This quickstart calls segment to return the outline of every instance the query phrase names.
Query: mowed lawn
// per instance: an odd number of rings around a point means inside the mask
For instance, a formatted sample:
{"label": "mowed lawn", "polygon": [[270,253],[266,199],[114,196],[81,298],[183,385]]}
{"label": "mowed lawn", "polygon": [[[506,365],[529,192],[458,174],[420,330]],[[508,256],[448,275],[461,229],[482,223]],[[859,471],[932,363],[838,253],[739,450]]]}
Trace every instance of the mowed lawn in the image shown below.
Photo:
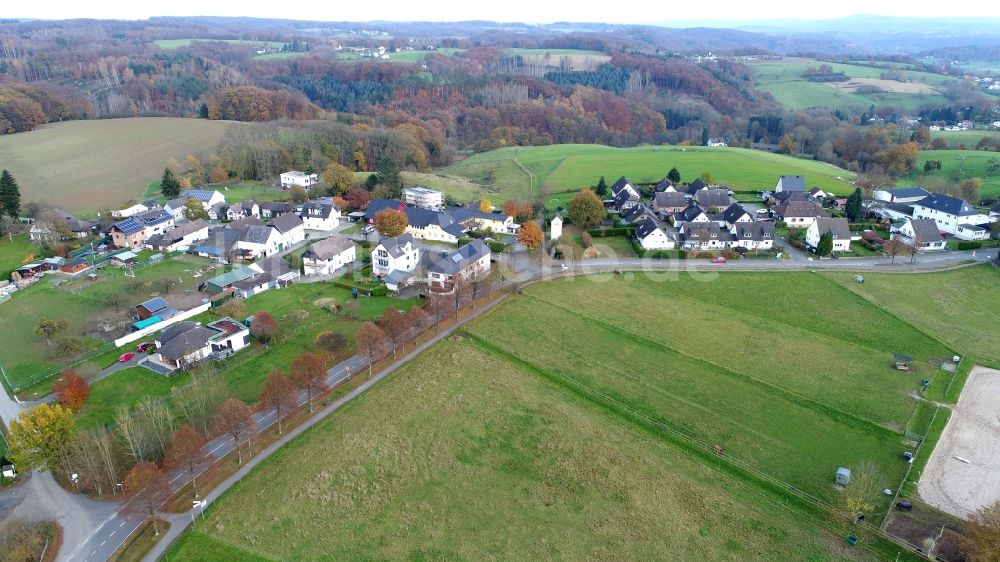
{"label": "mowed lawn", "polygon": [[477,560],[486,559],[551,560],[614,559],[622,560],[871,559],[865,550],[843,548],[843,535],[833,533],[757,491],[697,462],[654,437],[632,427],[466,340],[449,339],[439,344],[269,458],[214,503],[196,529],[190,529],[168,555],[170,560],[256,560],[260,557],[288,560]]}
{"label": "mowed lawn", "polygon": [[[952,174],[964,171],[965,177],[979,177],[982,181],[981,193],[984,198],[990,197],[995,198],[1000,197],[1000,169],[992,172],[988,170],[992,160],[1000,161],[1000,153],[970,150],[922,150],[919,154],[919,159],[915,169],[922,171],[925,162],[930,160],[941,161],[942,168],[933,174],[951,178]],[[904,179],[901,183],[909,185],[922,185],[921,181],[924,175],[918,172]]]}
{"label": "mowed lawn", "polygon": [[32,262],[32,260],[39,258],[43,253],[39,246],[31,242],[27,234],[23,234],[12,238],[0,237],[0,279],[10,279],[10,273],[19,267]]}
{"label": "mowed lawn", "polygon": [[481,191],[462,189],[460,185],[450,194],[462,200],[488,196],[497,199],[546,197],[595,185],[602,174],[610,185],[622,174],[634,182],[649,183],[660,181],[672,167],[678,167],[684,181],[692,181],[705,171],[712,172],[718,182],[736,190],[772,189],[781,174],[804,174],[809,186],[817,185],[834,193],[848,193],[852,187],[846,182],[855,177],[852,173],[824,163],[748,149],[721,147],[648,146],[629,148],[617,148],[598,145],[552,145],[540,147],[505,148],[474,155],[440,170],[445,175],[465,178],[483,186]]}
{"label": "mowed lawn", "polygon": [[878,305],[890,309],[892,313],[952,346],[959,355],[970,355],[1000,369],[1000,272],[987,264],[953,271],[900,275],[869,273],[864,275],[864,284],[853,283],[853,276],[828,272],[823,275]]}
{"label": "mowed lawn", "polygon": [[119,405],[125,404],[134,409],[140,399],[146,396],[161,398],[167,396],[188,379],[186,374],[173,377],[166,377],[155,373],[143,367],[130,367],[116,372],[109,376],[96,382],[90,386],[90,393],[85,404],[75,415],[75,423],[77,430],[93,430],[100,429],[113,422]]}
{"label": "mowed lawn", "polygon": [[139,198],[148,183],[160,177],[168,159],[172,157],[182,161],[189,153],[202,158],[214,153],[224,134],[233,124],[229,122],[176,118],[125,118],[119,119],[70,121],[42,126],[34,131],[0,137],[0,161],[18,180],[23,201],[45,202],[82,216],[90,216],[105,208],[116,208],[130,199]]}

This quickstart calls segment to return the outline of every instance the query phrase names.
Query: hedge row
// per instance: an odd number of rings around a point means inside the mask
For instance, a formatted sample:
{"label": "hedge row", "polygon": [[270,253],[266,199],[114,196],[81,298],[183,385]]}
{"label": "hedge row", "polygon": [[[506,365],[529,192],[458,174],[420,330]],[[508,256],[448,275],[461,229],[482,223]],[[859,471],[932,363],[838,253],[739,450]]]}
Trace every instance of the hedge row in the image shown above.
{"label": "hedge row", "polygon": [[957,241],[957,250],[973,250],[978,249],[982,247],[982,241]]}
{"label": "hedge row", "polygon": [[849,223],[849,229],[853,232],[857,232],[865,230],[876,230],[881,224],[874,222],[857,222],[855,223]]}
{"label": "hedge row", "polygon": [[632,236],[635,231],[635,226],[625,226],[627,227],[607,228],[599,228],[591,229],[587,231],[592,237],[603,237],[626,236]]}

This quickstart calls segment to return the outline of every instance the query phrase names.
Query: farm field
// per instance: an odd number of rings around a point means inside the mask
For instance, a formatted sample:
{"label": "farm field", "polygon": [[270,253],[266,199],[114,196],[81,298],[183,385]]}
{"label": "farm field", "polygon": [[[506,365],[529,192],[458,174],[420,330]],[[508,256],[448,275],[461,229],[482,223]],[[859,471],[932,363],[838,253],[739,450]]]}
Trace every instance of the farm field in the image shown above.
{"label": "farm field", "polygon": [[769,495],[699,463],[655,437],[597,409],[585,399],[563,391],[534,374],[465,340],[453,339],[442,342],[278,452],[222,496],[206,513],[207,521],[188,531],[168,555],[169,559],[199,560],[314,559],[570,559],[607,558],[643,560],[668,558],[710,560],[761,559],[872,560],[868,551],[843,547],[843,537],[786,508]]}
{"label": "farm field", "polygon": [[[885,69],[866,66],[823,62],[811,59],[790,58],[780,62],[762,62],[751,65],[757,72],[756,83],[757,89],[771,93],[788,110],[798,110],[813,107],[843,107],[894,106],[909,110],[916,109],[923,105],[948,103],[947,97],[933,92],[942,90],[944,85],[957,80],[956,78],[924,72],[902,71],[911,82],[898,82],[878,80]],[[885,93],[859,94],[851,89],[845,90],[833,84],[810,82],[801,76],[808,67],[817,67],[821,64],[828,64],[836,72],[841,72],[862,83],[876,80]]]}
{"label": "farm field", "polygon": [[[924,163],[929,160],[940,160],[942,164],[941,169],[933,174],[951,178],[952,173],[963,169],[966,177],[979,177],[982,181],[981,193],[984,198],[990,197],[995,198],[1000,197],[1000,169],[991,173],[988,169],[992,160],[1000,161],[1000,153],[970,150],[921,150],[916,168],[918,170],[923,170]],[[906,178],[901,183],[916,185],[921,185],[921,178],[925,177],[922,172],[917,172]]]}
{"label": "farm field", "polygon": [[984,137],[989,137],[993,138],[1000,137],[1000,131],[994,130],[967,130],[963,131],[931,131],[931,140],[941,138],[948,144],[950,149],[960,149],[959,145],[964,144],[967,149],[974,149],[977,143]]}
{"label": "farm field", "polygon": [[40,247],[30,241],[28,234],[21,234],[10,239],[6,237],[0,237],[0,279],[9,279],[11,272],[39,257],[43,253]]}
{"label": "farm field", "polygon": [[474,185],[439,183],[439,187],[457,199],[468,200],[486,197],[499,201],[515,198],[532,198],[542,195],[548,207],[552,198],[559,202],[572,196],[566,194],[596,184],[602,174],[610,185],[621,175],[626,175],[632,182],[653,183],[662,179],[673,165],[678,168],[684,181],[693,180],[704,171],[711,171],[719,182],[736,190],[772,189],[781,174],[803,174],[809,186],[818,185],[825,190],[845,194],[852,189],[847,180],[853,179],[853,173],[823,163],[742,148],[711,147],[648,146],[631,148],[618,148],[596,145],[552,145],[540,147],[505,148],[474,155],[437,171],[447,177],[464,178]]}
{"label": "farm field", "polygon": [[422,62],[427,55],[434,54],[438,54],[444,56],[452,56],[464,52],[466,49],[448,48],[442,48],[434,50],[416,50],[408,51],[404,50],[399,52],[389,53],[390,58],[386,62],[415,63]]}
{"label": "farm field", "polygon": [[139,198],[148,184],[160,177],[168,159],[172,157],[182,161],[187,154],[202,156],[214,153],[224,134],[233,124],[229,122],[175,118],[125,118],[119,119],[70,121],[42,126],[33,131],[0,137],[0,161],[18,180],[23,202],[34,201],[49,203],[84,217],[92,216],[104,208],[114,208],[129,200]]}
{"label": "farm field", "polygon": [[865,284],[854,284],[853,276],[826,272],[822,275],[867,299],[891,311],[895,315],[952,346],[961,355],[971,355],[993,367],[1000,367],[1000,331],[996,330],[1000,322],[1000,301],[996,297],[1000,288],[1000,273],[987,264],[948,272],[907,274],[905,283],[901,283],[899,276],[891,274],[864,274]]}

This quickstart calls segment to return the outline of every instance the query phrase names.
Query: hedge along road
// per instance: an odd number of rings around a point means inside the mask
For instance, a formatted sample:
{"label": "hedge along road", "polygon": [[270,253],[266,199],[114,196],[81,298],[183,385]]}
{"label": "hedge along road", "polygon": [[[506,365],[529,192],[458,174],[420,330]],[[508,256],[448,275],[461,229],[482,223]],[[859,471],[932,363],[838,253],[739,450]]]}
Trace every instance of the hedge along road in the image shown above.
{"label": "hedge along road", "polygon": [[[986,252],[968,251],[919,256],[912,264],[907,258],[890,267],[887,258],[851,258],[809,261],[749,260],[714,265],[707,260],[659,260],[632,258],[622,259],[608,258],[566,263],[567,270],[562,270],[562,264],[546,260],[542,264],[521,254],[515,256],[520,273],[507,272],[503,285],[532,282],[559,277],[622,270],[668,273],[689,271],[703,275],[723,271],[788,271],[818,269],[893,272],[931,271],[958,267],[989,261]],[[424,350],[502,300],[497,299],[444,330],[349,393],[315,414],[292,431],[256,455],[238,471],[208,494],[205,499],[210,504],[260,462],[282,446],[387,376]],[[125,515],[123,508],[104,521],[89,539],[67,554],[60,553],[60,560],[87,561],[108,559],[144,521],[139,517]],[[165,515],[173,525],[145,559],[156,560],[191,522],[191,513]],[[354,356],[327,371],[327,382],[331,387],[341,383],[354,373],[368,364],[358,356]],[[204,465],[201,472],[235,448],[231,438],[219,437],[209,443],[206,448],[211,460]],[[257,412],[258,431],[268,428],[277,421],[273,411]],[[171,475],[171,490],[179,490],[188,480],[182,473]],[[305,392],[298,395],[298,405],[305,404]]]}

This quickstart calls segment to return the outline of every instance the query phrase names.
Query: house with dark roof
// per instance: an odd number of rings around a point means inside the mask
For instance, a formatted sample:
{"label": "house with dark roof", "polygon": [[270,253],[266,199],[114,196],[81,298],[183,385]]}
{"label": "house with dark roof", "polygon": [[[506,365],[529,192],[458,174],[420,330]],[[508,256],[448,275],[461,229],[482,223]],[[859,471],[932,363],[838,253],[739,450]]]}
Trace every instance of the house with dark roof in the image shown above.
{"label": "house with dark roof", "polygon": [[208,235],[206,239],[197,241],[189,252],[202,257],[207,257],[214,258],[221,261],[229,261],[235,257],[234,251],[243,231],[231,227],[218,227],[209,230]]}
{"label": "house with dark roof", "polygon": [[293,208],[288,202],[274,201],[268,201],[259,204],[259,217],[267,219],[276,217],[288,213],[294,212]]}
{"label": "house with dark roof", "polygon": [[282,246],[281,233],[275,228],[257,225],[249,225],[245,229],[238,231],[239,235],[231,252],[232,256],[242,259],[255,259],[269,256],[278,252]]}
{"label": "house with dark roof", "polygon": [[372,249],[371,260],[373,274],[381,278],[385,278],[394,272],[412,273],[420,263],[422,249],[416,245],[414,238],[410,233],[391,238],[384,238]]}
{"label": "house with dark roof", "polygon": [[189,321],[179,322],[162,331],[155,341],[156,353],[144,360],[154,362],[160,367],[166,368],[166,372],[185,370],[201,361],[214,356],[219,358],[230,355],[250,345],[249,328],[231,318],[226,317],[203,326]]}
{"label": "house with dark roof", "polygon": [[308,230],[322,231],[327,232],[334,230],[338,225],[341,212],[340,208],[331,203],[309,202],[302,206],[299,215],[304,224],[304,228]]}
{"label": "house with dark roof", "polygon": [[677,192],[676,188],[671,181],[667,179],[663,179],[654,186],[654,193],[658,194],[661,193],[673,193]]}
{"label": "house with dark roof", "polygon": [[711,222],[711,220],[706,212],[695,202],[691,202],[685,209],[673,216],[674,220],[673,222],[674,226],[679,228],[682,224],[689,223]]}
{"label": "house with dark roof", "polygon": [[180,220],[184,218],[184,214],[185,204],[188,199],[180,197],[168,201],[162,206],[163,210],[170,214],[175,220]]}
{"label": "house with dark roof", "polygon": [[177,250],[182,250],[193,245],[197,242],[207,239],[209,226],[202,218],[197,220],[179,225],[163,233],[152,236],[145,243],[146,247],[154,250],[171,252]]}
{"label": "house with dark roof", "polygon": [[34,241],[48,240],[53,234],[50,225],[55,229],[56,223],[63,223],[66,228],[56,228],[63,239],[84,238],[95,233],[97,224],[93,222],[78,219],[69,213],[61,209],[52,209],[43,213],[39,220],[35,221],[29,230],[29,238]]}
{"label": "house with dark roof", "polygon": [[142,246],[146,239],[154,235],[163,233],[174,227],[174,217],[162,209],[153,209],[130,217],[116,223],[110,228],[113,244],[118,248],[136,248]]}
{"label": "house with dark roof", "polygon": [[457,277],[466,280],[471,280],[490,270],[491,250],[482,240],[476,239],[469,243],[452,251],[433,251],[429,250],[424,253],[422,264],[427,273],[427,280],[432,286],[441,289],[449,289]]}
{"label": "house with dark roof", "polygon": [[637,240],[644,250],[667,250],[674,249],[676,245],[674,238],[668,235],[652,217],[646,217],[636,226],[635,235]]}
{"label": "house with dark roof", "polygon": [[783,192],[789,192],[793,191],[800,192],[805,192],[805,183],[804,176],[800,175],[781,175],[778,180],[773,191],[776,193]]}
{"label": "house with dark roof", "polygon": [[418,239],[435,240],[455,244],[463,236],[466,229],[454,217],[450,212],[440,212],[407,206],[404,210],[408,220],[408,225],[405,232],[409,233]]}
{"label": "house with dark roof", "polygon": [[692,197],[694,197],[699,191],[710,188],[701,178],[696,178],[695,180],[687,184],[682,190],[683,192]]}
{"label": "house with dark roof", "polygon": [[622,190],[629,192],[629,197],[625,198],[624,201],[630,199],[639,200],[641,196],[640,191],[635,187],[622,175],[611,187],[612,197],[617,201]]}
{"label": "house with dark roof", "polygon": [[293,213],[281,214],[273,220],[270,226],[279,233],[280,239],[278,249],[280,251],[290,248],[305,239],[305,229],[303,220],[297,215]]}
{"label": "house with dark roof", "polygon": [[639,204],[640,198],[634,191],[623,187],[612,198],[612,206],[617,210],[623,212]]}
{"label": "house with dark roof", "polygon": [[159,317],[162,321],[179,313],[176,309],[172,307],[162,297],[155,297],[135,306],[136,317],[140,320],[145,320],[154,316]]}
{"label": "house with dark roof", "polygon": [[791,200],[771,208],[772,212],[776,219],[784,221],[789,228],[808,228],[818,218],[830,216],[828,211],[821,206],[818,202],[811,200],[803,201],[795,200]]}
{"label": "house with dark roof", "polygon": [[890,233],[897,234],[902,237],[907,244],[914,246],[920,251],[933,251],[945,249],[945,238],[939,230],[935,221],[928,219],[916,219],[910,218],[900,223],[893,224],[890,229]]}
{"label": "house with dark roof", "polygon": [[717,188],[709,188],[697,191],[693,196],[693,200],[699,204],[703,208],[707,208],[714,207],[720,209],[724,209],[733,203],[733,199],[728,190]]}
{"label": "house with dark roof", "polygon": [[645,205],[639,203],[621,214],[621,217],[624,222],[634,224],[642,222],[644,219],[649,218],[655,221],[658,221],[658,217],[654,211]]}
{"label": "house with dark roof", "polygon": [[773,248],[774,236],[774,223],[766,222],[750,221],[752,222],[741,222],[733,223],[729,229],[733,239],[730,243],[731,248],[743,247],[749,250],[768,250]]}
{"label": "house with dark roof", "polygon": [[963,240],[983,240],[989,238],[990,224],[998,219],[980,211],[964,200],[937,193],[933,193],[913,204],[913,218],[934,220],[939,230]]}
{"label": "house with dark roof", "polygon": [[824,199],[829,195],[823,190],[819,186],[811,188],[807,193],[815,199],[820,200]]}
{"label": "house with dark roof", "polygon": [[455,220],[460,223],[465,230],[477,230],[481,231],[490,230],[495,233],[507,233],[512,234],[516,232],[519,225],[514,223],[514,218],[503,213],[484,212],[476,207],[469,206],[448,208],[446,212],[450,213]]}
{"label": "house with dark roof", "polygon": [[842,217],[840,218],[819,217],[807,228],[805,240],[807,246],[815,250],[822,235],[828,232],[832,234],[833,242],[833,252],[846,252],[850,250],[850,246],[852,234],[849,227],[848,219]]}
{"label": "house with dark roof", "polygon": [[723,220],[728,227],[739,223],[745,223],[754,222],[754,217],[741,205],[737,203],[733,203],[724,210],[722,214]]}
{"label": "house with dark roof", "polygon": [[654,195],[653,204],[653,210],[663,216],[665,216],[683,211],[688,205],[688,199],[685,193],[674,191],[659,192]]}
{"label": "house with dark roof", "polygon": [[717,251],[730,247],[731,243],[735,241],[735,237],[731,232],[714,221],[705,221],[703,222],[688,222],[681,225],[678,230],[678,236],[681,247],[686,250],[705,251]]}
{"label": "house with dark roof", "polygon": [[335,235],[326,239],[312,244],[302,255],[304,272],[306,276],[315,275],[328,275],[341,268],[356,262],[356,247],[353,241],[343,235]]}
{"label": "house with dark roof", "polygon": [[920,187],[907,187],[888,190],[876,190],[873,194],[873,199],[877,201],[881,201],[904,204],[908,203],[910,204],[915,203],[928,196],[932,193]]}

